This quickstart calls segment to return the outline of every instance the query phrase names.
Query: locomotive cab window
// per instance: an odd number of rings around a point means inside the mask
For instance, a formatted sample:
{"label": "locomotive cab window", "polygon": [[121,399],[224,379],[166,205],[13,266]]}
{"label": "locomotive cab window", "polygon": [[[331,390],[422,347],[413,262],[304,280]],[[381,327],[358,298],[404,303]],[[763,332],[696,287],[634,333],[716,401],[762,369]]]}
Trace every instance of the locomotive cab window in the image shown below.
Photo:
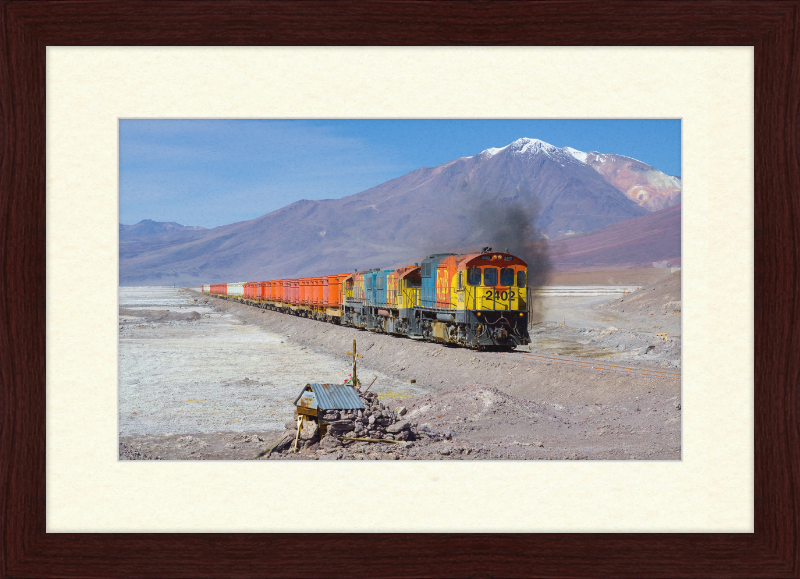
{"label": "locomotive cab window", "polygon": [[502,268],[500,272],[500,285],[503,286],[509,287],[514,285],[514,270],[511,268]]}
{"label": "locomotive cab window", "polygon": [[464,285],[464,271],[459,271],[458,274],[457,279],[458,289],[463,289]]}
{"label": "locomotive cab window", "polygon": [[498,272],[497,268],[491,267],[485,267],[484,270],[484,286],[496,286],[498,281]]}
{"label": "locomotive cab window", "polygon": [[384,288],[384,278],[382,277],[378,277],[377,276],[376,281],[375,289],[379,290],[383,290]]}
{"label": "locomotive cab window", "polygon": [[367,290],[371,290],[372,288],[372,281],[371,277],[366,277],[364,278],[365,288]]}
{"label": "locomotive cab window", "polygon": [[467,282],[469,285],[476,286],[481,285],[481,269],[477,267],[470,267],[467,271]]}
{"label": "locomotive cab window", "polygon": [[526,286],[526,272],[522,270],[521,270],[517,272],[517,287],[518,287],[522,288]]}

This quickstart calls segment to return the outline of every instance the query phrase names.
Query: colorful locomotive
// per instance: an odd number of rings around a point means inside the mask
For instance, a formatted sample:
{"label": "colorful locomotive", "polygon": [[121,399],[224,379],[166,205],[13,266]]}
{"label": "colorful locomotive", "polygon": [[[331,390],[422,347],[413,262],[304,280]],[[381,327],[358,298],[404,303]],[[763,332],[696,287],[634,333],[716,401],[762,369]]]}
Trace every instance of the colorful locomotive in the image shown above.
{"label": "colorful locomotive", "polygon": [[203,292],[259,307],[368,330],[448,343],[474,348],[511,348],[529,343],[527,301],[527,264],[521,259],[508,253],[494,252],[488,246],[479,253],[460,255],[448,253],[431,255],[418,264],[393,270],[372,270],[305,278],[204,285]]}

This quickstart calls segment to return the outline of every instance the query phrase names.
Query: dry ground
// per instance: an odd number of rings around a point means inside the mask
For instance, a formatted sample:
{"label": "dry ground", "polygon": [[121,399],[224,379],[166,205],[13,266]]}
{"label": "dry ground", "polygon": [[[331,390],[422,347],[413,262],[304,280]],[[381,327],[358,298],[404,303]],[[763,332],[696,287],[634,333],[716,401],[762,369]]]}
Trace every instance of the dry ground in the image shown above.
{"label": "dry ground", "polygon": [[[341,327],[259,309],[185,290],[180,299],[190,306],[188,312],[143,314],[138,319],[121,310],[120,373],[120,424],[139,424],[133,432],[120,430],[120,459],[253,459],[286,432],[284,423],[292,419],[292,394],[308,381],[343,380],[349,372],[346,355],[355,337],[358,342],[360,375],[365,385],[378,376],[372,388],[388,408],[408,407],[407,418],[427,433],[411,444],[352,443],[333,449],[321,449],[314,443],[297,454],[268,454],[260,459],[641,459],[674,460],[681,457],[680,339],[658,340],[643,315],[632,315],[630,330],[624,326],[626,312],[615,312],[619,298],[581,306],[587,314],[611,315],[619,326],[598,328],[541,324],[532,327],[533,348],[505,354],[473,351]],[[226,371],[231,377],[214,375],[203,388],[210,416],[200,413],[175,422],[174,415],[190,403],[150,407],[147,421],[138,421],[122,408],[134,398],[134,378],[125,375],[125,357],[144,374],[143,360],[157,352],[167,361],[187,356],[200,323],[205,323],[206,345],[247,332],[257,337],[254,351],[242,360],[233,355]],[[209,368],[196,355],[180,377],[164,374],[152,390],[178,401],[174,391],[191,386],[185,372],[201,375],[221,360],[208,360]],[[645,309],[681,300],[679,274],[676,282],[641,289],[646,296],[630,301]],[[231,380],[243,363],[251,383]],[[200,320],[188,319],[195,306],[205,308]],[[172,345],[163,342],[164,331],[173,332]],[[234,421],[239,411],[247,411],[245,423]],[[289,376],[279,372],[286,364],[294,368]],[[630,373],[626,367],[649,375]]]}

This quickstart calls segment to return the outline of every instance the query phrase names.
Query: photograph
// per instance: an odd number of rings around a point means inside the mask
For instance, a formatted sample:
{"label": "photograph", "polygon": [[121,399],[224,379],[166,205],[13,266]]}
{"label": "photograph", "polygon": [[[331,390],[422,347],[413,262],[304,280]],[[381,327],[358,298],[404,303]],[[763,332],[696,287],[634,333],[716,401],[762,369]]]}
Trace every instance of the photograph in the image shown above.
{"label": "photograph", "polygon": [[[352,574],[355,563],[367,576],[798,577],[798,424],[795,290],[800,194],[797,136],[800,0],[747,0],[725,10],[710,0],[624,5],[532,2],[446,3],[348,2],[310,10],[295,3],[58,3],[0,0],[5,10],[0,90],[5,106],[2,204],[5,341],[0,353],[4,392],[2,577],[297,576],[310,540],[328,575]],[[341,503],[370,506],[341,515]]]}
{"label": "photograph", "polygon": [[608,460],[681,461],[681,119],[179,119],[121,118],[119,124],[118,460]]}

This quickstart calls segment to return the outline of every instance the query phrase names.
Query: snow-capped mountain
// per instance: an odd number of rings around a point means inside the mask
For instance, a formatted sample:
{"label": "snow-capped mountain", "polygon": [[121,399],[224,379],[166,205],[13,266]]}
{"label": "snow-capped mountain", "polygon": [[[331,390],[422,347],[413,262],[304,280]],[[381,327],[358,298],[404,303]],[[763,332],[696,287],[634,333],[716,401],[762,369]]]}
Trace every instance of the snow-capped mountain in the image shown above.
{"label": "snow-capped mountain", "polygon": [[418,261],[431,252],[462,251],[489,245],[523,253],[544,236],[551,238],[599,229],[620,221],[648,214],[648,208],[631,198],[614,183],[627,183],[611,170],[607,172],[618,181],[611,181],[601,169],[614,163],[592,163],[598,156],[568,148],[559,148],[537,139],[523,138],[504,147],[487,149],[473,156],[458,158],[439,166],[421,168],[357,194],[334,200],[300,201],[255,219],[203,231],[192,231],[190,237],[150,244],[143,240],[120,243],[120,284],[179,283],[204,283],[229,280],[250,280],[325,274],[372,267],[389,267]]}
{"label": "snow-capped mountain", "polygon": [[504,147],[500,148],[492,148],[485,150],[480,153],[481,156],[492,157],[505,151],[512,155],[521,156],[526,155],[533,156],[539,153],[543,153],[549,156],[560,154],[563,150],[538,139],[521,138]]}
{"label": "snow-capped mountain", "polygon": [[564,165],[573,159],[591,167],[610,184],[625,194],[628,198],[649,211],[656,211],[680,203],[681,199],[682,184],[680,178],[666,174],[647,164],[632,158],[615,154],[606,154],[595,151],[583,152],[571,147],[559,148],[538,139],[522,138],[502,148],[491,148],[481,152],[480,156],[487,158],[503,153],[518,157],[532,157],[542,154]]}

